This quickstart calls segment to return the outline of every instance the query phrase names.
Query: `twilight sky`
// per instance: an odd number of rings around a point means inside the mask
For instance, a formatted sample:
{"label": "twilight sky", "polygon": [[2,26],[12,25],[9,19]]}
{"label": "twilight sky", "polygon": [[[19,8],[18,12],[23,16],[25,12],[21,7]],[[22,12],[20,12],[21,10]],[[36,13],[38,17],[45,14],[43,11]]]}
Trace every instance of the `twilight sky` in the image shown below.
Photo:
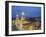
{"label": "twilight sky", "polygon": [[16,14],[18,14],[20,17],[22,12],[24,12],[25,15],[23,16],[31,18],[34,17],[40,17],[41,15],[41,7],[37,7],[31,6],[12,6],[12,18],[16,18]]}

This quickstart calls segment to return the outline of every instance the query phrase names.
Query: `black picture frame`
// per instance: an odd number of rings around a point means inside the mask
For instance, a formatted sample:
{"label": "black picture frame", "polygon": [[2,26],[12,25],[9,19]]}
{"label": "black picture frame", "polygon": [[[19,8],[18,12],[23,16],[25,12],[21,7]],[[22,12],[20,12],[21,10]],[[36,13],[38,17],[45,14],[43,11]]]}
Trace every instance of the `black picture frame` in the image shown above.
{"label": "black picture frame", "polygon": [[[5,1],[5,36],[14,36],[25,35],[29,35],[40,34],[45,34],[45,3],[35,2],[30,2],[18,1]],[[8,29],[9,25],[9,9],[8,11],[9,7],[9,3],[16,3],[14,2],[19,3],[23,3],[34,4],[42,4],[44,7],[44,18],[43,16],[44,20],[44,32],[42,33],[33,33],[21,34],[15,34],[9,35],[9,27]]]}

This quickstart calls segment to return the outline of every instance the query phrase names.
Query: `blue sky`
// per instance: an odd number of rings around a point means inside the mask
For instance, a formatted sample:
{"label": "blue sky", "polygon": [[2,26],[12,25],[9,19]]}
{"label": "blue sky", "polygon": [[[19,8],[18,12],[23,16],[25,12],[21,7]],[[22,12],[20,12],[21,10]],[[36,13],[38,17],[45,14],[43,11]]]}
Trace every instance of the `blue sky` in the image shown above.
{"label": "blue sky", "polygon": [[36,17],[40,17],[41,15],[41,7],[37,7],[31,6],[12,6],[12,18],[16,18],[16,14],[19,14],[21,17],[21,13],[24,12],[25,13],[25,17],[30,17],[28,18]]}

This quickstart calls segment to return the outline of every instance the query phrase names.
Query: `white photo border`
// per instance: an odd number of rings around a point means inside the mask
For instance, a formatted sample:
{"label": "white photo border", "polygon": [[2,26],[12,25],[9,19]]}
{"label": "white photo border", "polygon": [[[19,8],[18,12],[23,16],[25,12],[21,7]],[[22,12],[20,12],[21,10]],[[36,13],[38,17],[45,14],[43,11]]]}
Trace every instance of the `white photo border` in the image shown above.
{"label": "white photo border", "polygon": [[[43,18],[44,14],[45,11],[44,10],[44,5],[39,3],[31,3],[30,1],[30,5],[27,1],[26,3],[22,2],[24,3],[20,2],[22,3],[18,2],[16,4],[16,1],[8,2],[7,0],[8,4],[8,8],[9,16],[8,15],[9,19],[9,22],[8,20],[9,24],[8,27],[9,25],[8,29],[9,27],[8,31],[9,33],[7,34],[11,35],[14,34],[12,35],[17,34],[27,34],[28,33],[33,34],[37,33],[35,34],[39,33],[43,33],[45,29],[44,26],[45,28],[44,21],[44,16]],[[11,10],[11,6],[30,6],[41,7],[41,30],[35,30],[23,31],[12,31],[11,28],[12,30],[12,26],[11,22],[12,16],[11,17],[12,13]],[[13,4],[13,2],[14,2],[14,3]],[[7,12],[7,11],[6,10],[6,12]]]}

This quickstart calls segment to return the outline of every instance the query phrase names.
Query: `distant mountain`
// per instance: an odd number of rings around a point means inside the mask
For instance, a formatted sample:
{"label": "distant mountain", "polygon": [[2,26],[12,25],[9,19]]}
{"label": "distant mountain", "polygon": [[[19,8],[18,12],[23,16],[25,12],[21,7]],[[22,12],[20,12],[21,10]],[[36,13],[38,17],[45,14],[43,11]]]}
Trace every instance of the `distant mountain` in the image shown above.
{"label": "distant mountain", "polygon": [[[41,17],[30,17],[32,18],[28,17],[25,17],[26,20],[33,21],[41,21]],[[12,18],[12,20],[15,20],[17,18]],[[20,17],[19,16],[19,18],[20,18]]]}
{"label": "distant mountain", "polygon": [[41,21],[41,17],[35,17],[31,18],[27,17],[24,19],[31,21]]}

